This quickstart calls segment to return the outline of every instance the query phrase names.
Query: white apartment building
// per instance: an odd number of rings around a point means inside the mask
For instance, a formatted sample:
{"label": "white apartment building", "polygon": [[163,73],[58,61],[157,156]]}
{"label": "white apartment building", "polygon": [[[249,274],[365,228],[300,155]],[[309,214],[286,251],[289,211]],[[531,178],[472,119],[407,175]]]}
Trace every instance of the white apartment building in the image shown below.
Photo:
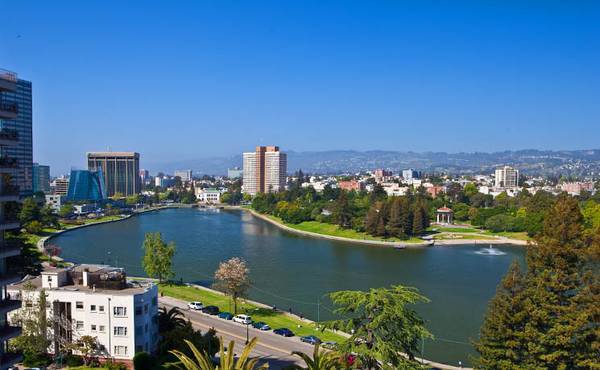
{"label": "white apartment building", "polygon": [[187,182],[192,181],[193,176],[192,175],[192,170],[176,170],[174,174],[175,177],[179,176],[180,177],[182,182]]}
{"label": "white apartment building", "polygon": [[277,192],[285,190],[287,179],[287,155],[279,151],[271,152],[267,151],[265,154],[265,168],[264,187],[266,192]]}
{"label": "white apartment building", "polygon": [[54,194],[46,194],[45,197],[45,203],[56,212],[58,212],[63,204],[64,204],[66,197],[62,195]]}
{"label": "white apartment building", "polygon": [[[159,336],[157,319],[158,311],[158,290],[155,284],[148,282],[128,282],[123,269],[102,265],[78,265],[70,268],[50,268],[43,271],[40,276],[30,278],[8,287],[8,294],[12,297],[21,299],[26,302],[37,302],[40,292],[45,292],[47,303],[47,316],[52,328],[48,330],[53,342],[49,350],[52,353],[60,352],[66,342],[72,342],[83,336],[96,337],[101,350],[97,357],[111,358],[120,362],[131,363],[135,353],[144,351],[152,354],[156,350]],[[25,303],[21,309],[28,309]]]}
{"label": "white apartment building", "polygon": [[244,152],[243,155],[243,192],[253,195],[258,192],[257,179],[257,158],[256,153],[252,152]]}
{"label": "white apartment building", "polygon": [[199,203],[216,204],[220,203],[221,199],[221,191],[217,189],[213,188],[209,188],[203,189],[199,188],[195,188],[195,195]]}
{"label": "white apartment building", "polygon": [[505,166],[495,170],[495,176],[494,187],[498,189],[514,189],[518,187],[518,183],[519,171],[509,166]]}

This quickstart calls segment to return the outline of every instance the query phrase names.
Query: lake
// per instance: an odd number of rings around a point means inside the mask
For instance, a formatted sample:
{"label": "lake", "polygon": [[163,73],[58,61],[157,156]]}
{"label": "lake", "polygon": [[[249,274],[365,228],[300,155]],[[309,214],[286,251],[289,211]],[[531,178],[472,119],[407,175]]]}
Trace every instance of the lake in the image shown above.
{"label": "lake", "polygon": [[135,216],[127,220],[74,230],[58,236],[50,242],[62,248],[62,257],[70,261],[82,263],[106,263],[125,268],[130,276],[144,275],[141,263],[144,233],[160,231],[166,241],[175,241],[178,250],[173,260],[177,279],[207,285],[211,284],[213,275],[220,262],[234,256],[241,257],[248,261],[253,286],[249,292],[249,297],[285,310],[290,309],[311,319],[327,320],[333,317],[331,303],[324,297],[329,292],[341,290],[364,290],[398,284],[417,287],[432,302],[417,306],[418,312],[426,319],[428,328],[437,339],[424,343],[424,356],[429,359],[455,365],[461,360],[464,365],[469,363],[469,357],[475,354],[469,341],[476,338],[489,300],[512,261],[516,259],[524,263],[525,250],[522,246],[496,245],[499,255],[487,255],[479,253],[486,245],[461,245],[412,248],[402,250],[304,237],[287,232],[246,212],[191,209],[169,209]]}

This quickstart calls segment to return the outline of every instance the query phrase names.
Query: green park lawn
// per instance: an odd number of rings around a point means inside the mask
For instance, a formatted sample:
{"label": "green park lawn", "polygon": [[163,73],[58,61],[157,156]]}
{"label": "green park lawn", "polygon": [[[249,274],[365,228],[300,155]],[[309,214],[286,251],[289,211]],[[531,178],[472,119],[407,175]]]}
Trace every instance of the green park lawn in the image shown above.
{"label": "green park lawn", "polygon": [[482,232],[482,230],[471,227],[443,227],[435,225],[430,227],[426,230],[431,231],[443,232],[456,233],[478,233]]}
{"label": "green park lawn", "polygon": [[497,236],[501,236],[513,239],[522,240],[526,241],[533,240],[528,236],[527,232],[499,232],[485,231],[484,234],[489,235]]}
{"label": "green park lawn", "polygon": [[445,234],[436,234],[432,237],[436,240],[491,240],[495,239],[494,237],[480,234],[468,234],[470,233],[460,234],[456,233],[452,234],[447,233]]}
{"label": "green park lawn", "polygon": [[[266,323],[273,329],[285,327],[291,330],[298,336],[314,335],[325,341],[334,341],[340,343],[346,339],[342,336],[327,330],[323,331],[316,329],[313,323],[305,322],[281,312],[274,312],[272,309],[259,307],[249,303],[243,303],[241,299],[238,304],[238,313],[248,312],[252,317],[253,321],[262,321]],[[225,311],[232,312],[233,308],[230,298],[219,293],[184,285],[160,284],[159,291],[164,295],[189,302],[190,301],[199,301],[206,305],[213,305],[218,306],[221,311]],[[300,329],[297,325],[301,325]]]}
{"label": "green park lawn", "polygon": [[291,228],[302,231],[309,232],[331,236],[341,237],[350,239],[379,241],[392,242],[417,243],[423,242],[423,240],[419,238],[413,237],[407,240],[403,240],[396,238],[385,238],[375,237],[363,232],[359,232],[352,229],[343,229],[336,225],[314,221],[307,221],[297,224],[291,224],[283,222],[280,218],[270,215],[265,215],[274,221],[285,225]]}

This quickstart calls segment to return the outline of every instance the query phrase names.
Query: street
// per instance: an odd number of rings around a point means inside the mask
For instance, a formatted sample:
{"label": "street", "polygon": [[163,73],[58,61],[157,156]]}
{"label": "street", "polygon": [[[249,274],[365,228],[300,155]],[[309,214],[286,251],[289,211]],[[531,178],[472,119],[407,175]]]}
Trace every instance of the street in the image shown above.
{"label": "street", "polygon": [[[271,331],[261,331],[249,325],[249,338],[257,337],[259,341],[252,352],[253,357],[259,357],[263,360],[269,363],[270,369],[279,369],[292,364],[304,365],[304,362],[297,356],[291,355],[292,351],[300,351],[308,354],[312,357],[314,347],[300,341],[299,337],[286,338],[275,334]],[[235,354],[239,355],[242,351],[245,345],[246,337],[246,326],[235,322],[221,319],[215,316],[211,316],[197,311],[189,310],[186,302],[169,297],[164,296],[159,299],[160,306],[168,308],[175,307],[180,308],[185,317],[189,319],[194,327],[204,332],[211,328],[216,329],[218,338],[222,336],[225,348],[231,340],[235,340]],[[289,329],[294,331],[294,327]]]}

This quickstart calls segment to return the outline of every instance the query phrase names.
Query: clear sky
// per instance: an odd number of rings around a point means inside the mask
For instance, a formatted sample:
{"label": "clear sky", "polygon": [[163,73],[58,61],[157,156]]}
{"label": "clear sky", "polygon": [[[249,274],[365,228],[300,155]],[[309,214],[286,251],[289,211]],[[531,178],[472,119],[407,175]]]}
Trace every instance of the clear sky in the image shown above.
{"label": "clear sky", "polygon": [[75,166],[83,167],[85,151],[110,149],[140,151],[144,163],[230,155],[251,149],[258,144],[278,144],[286,150],[369,149],[427,151],[493,151],[530,148],[551,149],[583,149],[600,148],[600,1],[376,1],[68,1],[0,1],[0,67],[17,71],[22,78],[34,81],[34,159],[52,166],[54,175]]}

